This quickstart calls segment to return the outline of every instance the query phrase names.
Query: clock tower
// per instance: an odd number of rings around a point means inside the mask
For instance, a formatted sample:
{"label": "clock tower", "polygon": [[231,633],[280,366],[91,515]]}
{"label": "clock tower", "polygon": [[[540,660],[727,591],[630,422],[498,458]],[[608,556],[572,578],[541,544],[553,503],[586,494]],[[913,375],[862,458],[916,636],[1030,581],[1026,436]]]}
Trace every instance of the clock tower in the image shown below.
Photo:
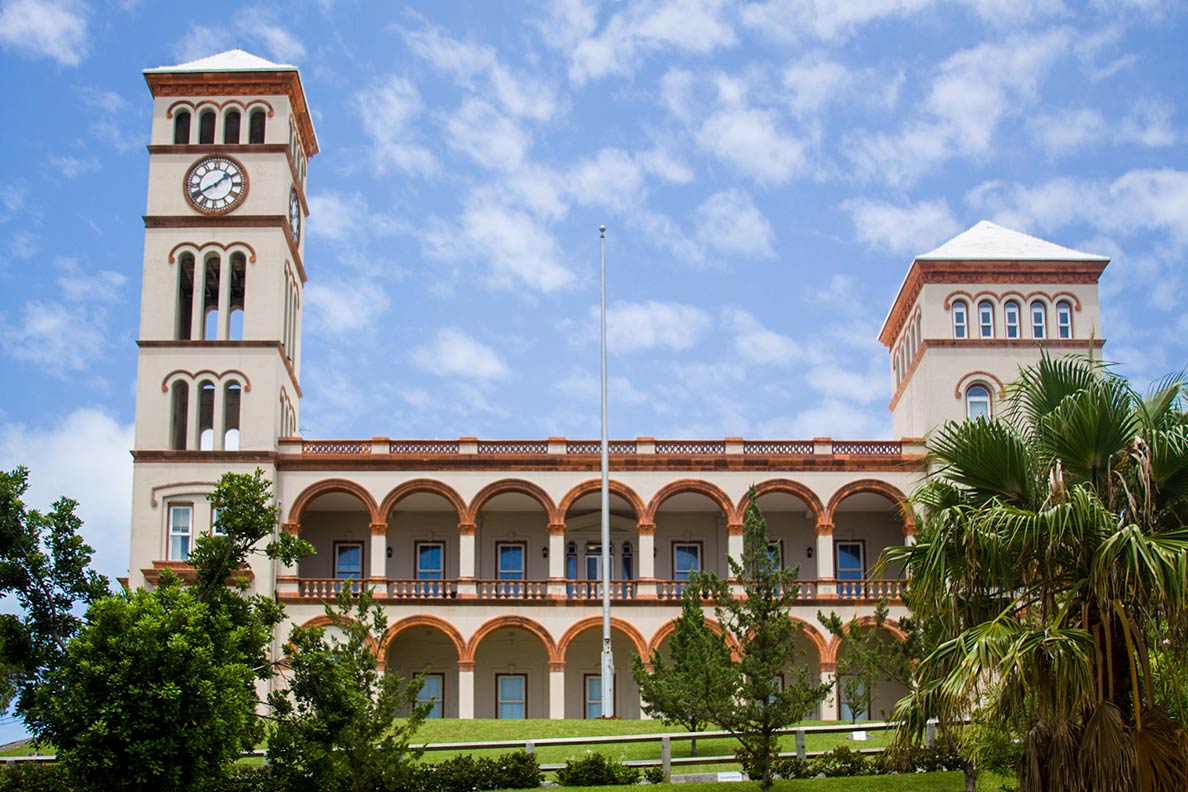
{"label": "clock tower", "polygon": [[205,498],[225,470],[249,472],[259,467],[274,477],[278,438],[297,434],[300,387],[300,347],[307,162],[319,149],[298,70],[236,49],[189,63],[144,71],[154,103],[150,144],[135,423],[133,531],[130,582],[134,586],[153,582],[163,566],[185,572],[192,541],[212,527],[212,516]]}

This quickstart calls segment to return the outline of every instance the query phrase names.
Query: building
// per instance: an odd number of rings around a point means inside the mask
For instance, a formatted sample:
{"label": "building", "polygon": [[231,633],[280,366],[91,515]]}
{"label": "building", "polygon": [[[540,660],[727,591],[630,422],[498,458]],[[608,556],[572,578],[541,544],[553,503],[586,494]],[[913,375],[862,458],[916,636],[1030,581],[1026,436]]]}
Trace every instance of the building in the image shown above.
{"label": "building", "polygon": [[[298,70],[233,50],[198,61],[144,72],[153,100],[138,371],[130,583],[151,586],[165,567],[186,572],[189,547],[213,522],[206,496],[223,472],[264,469],[275,485],[284,530],[310,539],[319,552],[292,567],[257,559],[251,569],[253,590],[280,598],[294,624],[321,620],[322,602],[350,578],[376,586],[391,625],[377,640],[382,662],[405,673],[429,669],[426,694],[439,698],[437,714],[448,717],[585,717],[599,713],[600,575],[598,442],[557,437],[525,441],[364,439],[311,440],[298,437],[307,162],[319,149]],[[1096,283],[1107,261],[983,222],[912,263],[879,337],[890,353],[894,440],[617,439],[610,445],[616,713],[639,718],[639,696],[628,671],[630,655],[664,645],[678,611],[681,582],[695,568],[727,574],[727,557],[741,553],[744,496],[753,482],[785,565],[799,565],[803,593],[793,616],[805,625],[801,641],[813,673],[832,680],[839,650],[815,617],[820,608],[865,617],[880,598],[890,598],[893,617],[903,615],[897,569],[872,579],[873,562],[885,547],[912,541],[912,517],[900,507],[924,470],[922,436],[941,421],[993,413],[1003,383],[1046,349],[1056,354],[1098,349],[1102,342]],[[836,718],[848,707],[886,709],[901,691],[879,688],[868,702],[826,701],[819,716]]]}

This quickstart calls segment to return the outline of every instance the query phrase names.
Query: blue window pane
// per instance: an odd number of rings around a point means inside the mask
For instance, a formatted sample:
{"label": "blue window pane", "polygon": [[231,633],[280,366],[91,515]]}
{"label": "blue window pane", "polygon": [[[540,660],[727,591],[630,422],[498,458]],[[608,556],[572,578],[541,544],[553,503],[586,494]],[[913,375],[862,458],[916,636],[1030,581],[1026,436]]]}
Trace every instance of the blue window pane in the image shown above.
{"label": "blue window pane", "polygon": [[501,719],[525,719],[523,703],[508,703],[501,703],[498,717]]}
{"label": "blue window pane", "polygon": [[576,555],[569,555],[566,559],[566,577],[571,580],[576,579],[577,571],[577,559]]}
{"label": "blue window pane", "polygon": [[862,580],[864,576],[861,545],[854,543],[837,544],[837,580]]}
{"label": "blue window pane", "polygon": [[427,675],[424,680],[424,684],[417,698],[419,702],[426,702],[433,701],[432,708],[427,716],[429,718],[442,718],[443,677],[439,675]]}
{"label": "blue window pane", "polygon": [[362,567],[362,545],[339,545],[336,549],[335,577],[340,579],[355,578],[361,577]]}
{"label": "blue window pane", "polygon": [[688,580],[691,573],[700,570],[700,548],[696,545],[676,545],[674,551],[674,580]]}
{"label": "blue window pane", "polygon": [[443,557],[443,546],[435,545],[422,545],[418,547],[417,578],[425,580],[440,580],[444,578]]}
{"label": "blue window pane", "polygon": [[524,719],[526,715],[525,710],[525,677],[521,675],[507,675],[498,677],[498,718],[503,719]]}
{"label": "blue window pane", "polygon": [[586,719],[596,719],[602,717],[601,695],[601,676],[588,676],[586,679],[586,700],[585,715]]}
{"label": "blue window pane", "polygon": [[501,580],[524,580],[524,547],[517,545],[505,545],[499,547],[499,555],[498,559],[499,565],[497,578]]}
{"label": "blue window pane", "polygon": [[601,558],[594,555],[586,555],[586,580],[601,580]]}

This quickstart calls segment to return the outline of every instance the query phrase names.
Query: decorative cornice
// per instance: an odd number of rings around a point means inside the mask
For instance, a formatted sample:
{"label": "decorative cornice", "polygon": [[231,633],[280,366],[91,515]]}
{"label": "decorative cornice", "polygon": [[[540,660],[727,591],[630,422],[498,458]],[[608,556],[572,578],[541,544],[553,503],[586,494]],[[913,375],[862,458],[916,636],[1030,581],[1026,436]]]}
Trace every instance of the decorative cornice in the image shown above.
{"label": "decorative cornice", "polygon": [[233,213],[228,215],[215,216],[191,215],[146,215],[142,217],[146,229],[183,229],[194,228],[213,229],[236,228],[276,228],[281,231],[303,284],[307,281],[301,255],[289,232],[287,216],[281,215],[238,215]]}
{"label": "decorative cornice", "polygon": [[138,347],[148,349],[229,349],[233,348],[244,349],[258,348],[265,349],[269,348],[276,349],[287,372],[298,397],[302,396],[303,392],[298,382],[294,368],[285,354],[283,343],[279,341],[263,340],[228,340],[224,341],[212,340],[179,340],[141,339],[136,342]]}
{"label": "decorative cornice", "polygon": [[145,80],[154,97],[262,96],[275,95],[287,95],[307,157],[313,158],[319,151],[315,133],[298,71],[253,72],[169,72],[145,73]]}

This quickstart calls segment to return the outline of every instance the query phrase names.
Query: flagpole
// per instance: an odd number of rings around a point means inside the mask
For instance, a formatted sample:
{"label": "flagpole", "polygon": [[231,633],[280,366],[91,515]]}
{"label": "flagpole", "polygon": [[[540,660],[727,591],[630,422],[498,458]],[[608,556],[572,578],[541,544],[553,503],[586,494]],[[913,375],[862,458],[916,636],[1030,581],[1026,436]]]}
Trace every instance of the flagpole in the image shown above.
{"label": "flagpole", "polygon": [[607,404],[607,362],[605,236],[606,228],[603,224],[600,228],[600,285],[601,355],[601,543],[602,569],[602,614],[601,689],[601,713],[604,718],[614,717],[614,669],[611,642],[610,599],[611,561],[610,548]]}

